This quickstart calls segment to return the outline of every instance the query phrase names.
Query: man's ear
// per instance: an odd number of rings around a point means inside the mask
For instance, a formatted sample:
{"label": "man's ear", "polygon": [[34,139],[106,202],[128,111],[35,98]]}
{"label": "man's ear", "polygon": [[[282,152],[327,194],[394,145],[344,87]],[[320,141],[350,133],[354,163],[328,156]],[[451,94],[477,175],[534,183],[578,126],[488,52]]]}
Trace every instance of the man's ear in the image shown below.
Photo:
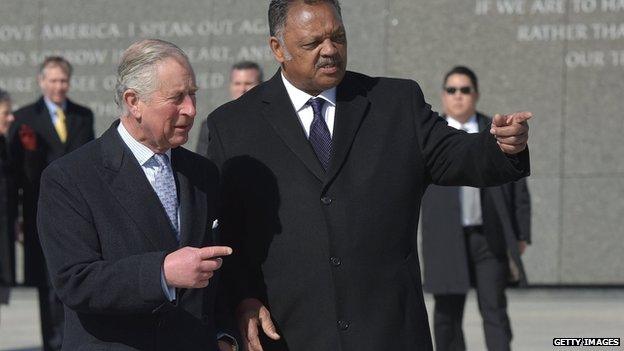
{"label": "man's ear", "polygon": [[140,100],[138,95],[135,91],[131,89],[127,89],[123,94],[123,102],[128,112],[128,115],[136,119],[140,119],[141,117]]}
{"label": "man's ear", "polygon": [[275,59],[281,64],[283,64],[286,60],[285,49],[282,45],[281,41],[276,37],[272,35],[269,39],[269,43],[270,47]]}

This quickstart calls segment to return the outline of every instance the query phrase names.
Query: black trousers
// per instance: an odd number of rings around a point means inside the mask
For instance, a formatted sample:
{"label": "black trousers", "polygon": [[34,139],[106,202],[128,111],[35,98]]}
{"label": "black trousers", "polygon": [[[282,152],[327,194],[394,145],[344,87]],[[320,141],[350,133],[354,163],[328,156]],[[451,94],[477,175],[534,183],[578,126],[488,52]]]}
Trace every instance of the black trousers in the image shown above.
{"label": "black trousers", "polygon": [[[471,275],[471,280],[476,289],[479,309],[482,317],[487,349],[491,351],[509,351],[512,335],[510,323],[507,313],[507,302],[505,292],[507,273],[507,265],[506,258],[496,257],[489,248],[487,241],[483,234],[478,231],[472,231],[466,234],[466,247],[468,251],[468,263]],[[463,316],[466,294],[446,294],[444,295],[434,295],[435,302],[434,315],[434,332],[437,351],[461,351],[466,349],[462,327]]]}
{"label": "black trousers", "polygon": [[38,286],[40,314],[40,319],[43,347],[43,351],[56,351],[61,350],[64,327],[64,314],[63,305],[57,296],[53,288],[49,285]]}

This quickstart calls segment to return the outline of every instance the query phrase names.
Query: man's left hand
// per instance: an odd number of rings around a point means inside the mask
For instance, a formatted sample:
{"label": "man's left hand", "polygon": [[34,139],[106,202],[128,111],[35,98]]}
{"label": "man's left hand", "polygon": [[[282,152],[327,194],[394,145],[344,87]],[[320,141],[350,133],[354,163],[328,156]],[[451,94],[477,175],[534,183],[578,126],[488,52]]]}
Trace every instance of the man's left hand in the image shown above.
{"label": "man's left hand", "polygon": [[495,136],[499,146],[504,153],[511,154],[516,154],[524,150],[527,146],[529,126],[527,121],[532,117],[532,112],[518,112],[507,115],[496,114],[493,119],[490,133]]}

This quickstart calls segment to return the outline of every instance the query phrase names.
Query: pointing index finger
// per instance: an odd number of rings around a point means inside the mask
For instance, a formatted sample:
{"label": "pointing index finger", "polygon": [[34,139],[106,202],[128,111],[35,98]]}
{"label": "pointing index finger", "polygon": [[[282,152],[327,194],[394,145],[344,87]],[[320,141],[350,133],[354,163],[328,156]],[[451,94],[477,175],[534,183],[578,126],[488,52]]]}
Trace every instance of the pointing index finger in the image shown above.
{"label": "pointing index finger", "polygon": [[501,127],[506,125],[507,120],[504,116],[500,114],[496,114],[493,118],[492,122],[493,126],[497,127]]}
{"label": "pointing index finger", "polygon": [[513,113],[507,116],[507,120],[509,123],[507,124],[516,123],[521,123],[526,121],[532,118],[533,114],[531,112],[525,111],[521,111],[523,112],[519,112]]}
{"label": "pointing index finger", "polygon": [[200,248],[200,255],[201,259],[209,259],[217,257],[226,256],[230,255],[233,251],[232,248],[225,246],[211,246],[207,247],[204,247]]}

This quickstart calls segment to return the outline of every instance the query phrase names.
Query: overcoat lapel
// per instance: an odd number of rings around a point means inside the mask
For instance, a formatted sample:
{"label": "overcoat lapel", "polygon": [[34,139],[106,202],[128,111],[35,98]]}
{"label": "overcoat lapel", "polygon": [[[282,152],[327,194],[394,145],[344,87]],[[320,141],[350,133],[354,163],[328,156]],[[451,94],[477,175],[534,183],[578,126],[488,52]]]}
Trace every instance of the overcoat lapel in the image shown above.
{"label": "overcoat lapel", "polygon": [[199,247],[203,245],[204,234],[206,233],[207,213],[207,202],[205,198],[199,194],[191,183],[186,172],[193,171],[185,167],[184,161],[179,158],[179,149],[172,149],[172,166],[177,180],[180,208],[179,207],[180,219],[180,247],[186,246]]}
{"label": "overcoat lapel", "polygon": [[141,230],[149,242],[158,250],[173,250],[177,248],[178,244],[175,237],[175,232],[171,226],[165,211],[136,159],[125,145],[116,130],[120,121],[116,121],[105,133],[100,140],[102,155],[102,170],[100,174],[104,181],[109,185],[112,192],[126,212]]}
{"label": "overcoat lapel", "polygon": [[270,123],[275,131],[291,150],[317,178],[322,182],[325,178],[325,173],[317,157],[307,139],[285,88],[281,79],[281,70],[277,72],[266,85],[263,98],[265,105],[262,114],[266,120]]}
{"label": "overcoat lapel", "polygon": [[363,93],[360,93],[358,87],[349,86],[349,84],[346,77],[337,89],[337,100],[333,135],[332,140],[332,155],[329,169],[325,182],[326,187],[334,179],[344,163],[348,155],[356,135],[369,107],[370,103]]}
{"label": "overcoat lapel", "polygon": [[479,113],[476,114],[476,115],[479,131],[480,132],[482,132],[486,130],[490,127],[491,123],[485,116]]}
{"label": "overcoat lapel", "polygon": [[66,122],[67,126],[67,139],[65,145],[66,149],[70,145],[77,132],[79,125],[79,120],[78,122],[79,117],[76,113],[75,105],[69,100],[67,100]]}

